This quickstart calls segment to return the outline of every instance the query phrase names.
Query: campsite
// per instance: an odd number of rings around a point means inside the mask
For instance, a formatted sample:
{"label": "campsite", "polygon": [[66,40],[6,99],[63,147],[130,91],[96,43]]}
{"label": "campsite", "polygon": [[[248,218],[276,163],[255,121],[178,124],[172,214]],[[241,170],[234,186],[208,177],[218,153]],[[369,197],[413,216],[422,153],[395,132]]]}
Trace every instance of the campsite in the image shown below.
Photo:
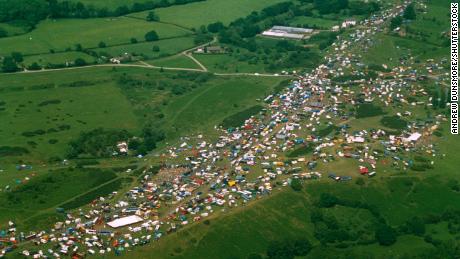
{"label": "campsite", "polygon": [[[445,46],[446,34],[436,35],[436,30],[448,30],[448,23],[439,22],[448,7],[448,1],[371,1],[342,4],[338,1],[241,1],[237,4],[218,0],[171,2],[149,9],[150,1],[132,0],[127,2],[94,1],[94,8],[108,8],[108,17],[77,17],[45,18],[36,22],[36,28],[21,34],[0,38],[0,47],[11,41],[2,57],[3,67],[13,68],[0,74],[0,162],[0,257],[11,258],[162,258],[423,258],[454,258],[458,255],[460,186],[455,167],[460,144],[449,130],[448,56]],[[69,35],[58,39],[49,38],[45,32],[53,28]],[[30,37],[40,42],[33,46],[22,42]],[[219,7],[233,12],[212,12]],[[145,35],[153,27],[157,33]],[[29,69],[35,62],[40,69]]]}

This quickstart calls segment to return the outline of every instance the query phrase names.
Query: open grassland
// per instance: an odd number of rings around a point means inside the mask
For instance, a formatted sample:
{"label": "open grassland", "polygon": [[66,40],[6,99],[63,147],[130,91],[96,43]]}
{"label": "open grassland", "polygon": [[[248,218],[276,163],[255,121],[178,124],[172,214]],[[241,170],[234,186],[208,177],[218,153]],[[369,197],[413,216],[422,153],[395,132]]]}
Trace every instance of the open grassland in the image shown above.
{"label": "open grassland", "polygon": [[289,25],[294,26],[305,27],[310,28],[315,27],[328,30],[332,28],[335,25],[339,25],[340,21],[341,20],[333,20],[329,19],[319,18],[308,16],[298,16],[293,19],[289,21]]}
{"label": "open grassland", "polygon": [[439,45],[443,43],[448,42],[448,38],[443,35],[450,31],[450,26],[449,19],[445,19],[445,15],[448,10],[450,1],[446,0],[437,1],[432,0],[427,2],[427,13],[418,13],[417,19],[409,24],[409,33],[420,40],[430,44]]}
{"label": "open grassland", "polygon": [[74,205],[80,206],[88,203],[101,195],[105,196],[121,188],[125,184],[130,182],[118,177],[113,171],[106,171],[95,169],[70,169],[66,168],[47,172],[30,178],[30,180],[21,184],[11,185],[11,191],[0,193],[0,200],[2,203],[2,213],[0,213],[0,225],[5,225],[7,221],[13,219],[22,225],[27,229],[35,230],[43,227],[49,227],[52,219],[60,218],[64,214],[57,213],[55,208],[73,208]]}
{"label": "open grassland", "polygon": [[[3,123],[0,132],[2,145],[23,147],[29,150],[28,159],[37,158],[45,159],[54,156],[63,157],[69,141],[76,137],[81,131],[85,131],[100,127],[136,131],[139,125],[128,101],[112,81],[109,69],[82,69],[58,73],[53,72],[23,75],[4,75],[0,78],[1,84],[1,99],[5,104],[0,112],[0,117]],[[87,78],[90,73],[92,78]]]}
{"label": "open grassland", "polygon": [[244,78],[219,77],[209,82],[204,86],[195,91],[183,96],[172,102],[168,106],[164,111],[167,124],[166,130],[172,135],[180,136],[180,133],[192,134],[194,132],[207,132],[215,126],[220,124],[227,117],[250,107],[257,103],[256,99],[261,99],[270,94],[274,88],[283,79],[277,78],[256,78],[252,77]]}
{"label": "open grassland", "polygon": [[81,44],[83,48],[96,48],[101,41],[105,42],[107,46],[122,44],[129,44],[131,38],[135,38],[139,41],[143,41],[146,33],[152,30],[156,31],[161,39],[186,35],[191,33],[177,26],[160,23],[146,21],[124,17],[119,17],[115,18],[74,19],[50,20],[46,20],[40,23],[35,30],[29,33],[18,36],[4,38],[0,39],[0,46],[1,44],[0,54],[9,54],[14,51],[19,51],[26,55],[49,53],[51,49],[55,51],[63,51],[68,48],[75,49],[75,44]]}
{"label": "open grassland", "polygon": [[125,130],[133,134],[138,134],[144,124],[153,123],[165,131],[167,140],[171,141],[184,134],[211,129],[222,122],[224,118],[254,105],[256,100],[267,96],[282,79],[278,78],[246,77],[236,78],[212,76],[203,73],[163,72],[156,70],[128,68],[83,68],[57,72],[4,75],[0,77],[1,106],[0,117],[3,123],[0,132],[2,146],[19,148],[13,152],[7,152],[1,161],[8,161],[12,164],[20,158],[26,158],[27,162],[45,162],[52,157],[64,158],[70,141],[76,139],[83,131],[87,132],[97,128]]}
{"label": "open grassland", "polygon": [[163,58],[154,60],[147,61],[147,63],[156,66],[164,67],[185,68],[200,69],[200,68],[193,60],[188,57],[184,55],[179,55],[175,56],[167,57]]}
{"label": "open grassland", "polygon": [[[3,123],[0,133],[2,140],[2,145],[11,146],[21,146],[38,155],[37,157],[64,156],[68,142],[77,136],[80,132],[98,127],[118,129],[126,129],[132,131],[136,131],[138,127],[137,121],[130,107],[129,103],[115,86],[109,83],[99,83],[95,85],[76,87],[54,86],[48,89],[26,90],[2,93],[2,100],[6,102],[5,110],[0,112],[0,116]],[[29,158],[35,157],[31,154]]]}
{"label": "open grassland", "polygon": [[[99,48],[94,51],[101,53],[107,53],[112,56],[122,55],[128,53],[137,56],[143,56],[147,59],[157,58],[163,56],[167,56],[175,54],[184,50],[190,49],[195,46],[194,39],[193,37],[180,37],[178,38],[166,39],[153,42],[145,42],[133,44],[103,48]],[[154,51],[154,45],[160,49],[158,51]]]}
{"label": "open grassland", "polygon": [[[189,28],[198,28],[202,25],[207,25],[211,23],[219,21],[227,25],[238,18],[247,16],[253,11],[259,11],[266,7],[276,3],[283,2],[282,0],[265,0],[261,1],[245,0],[235,0],[231,1],[221,0],[206,0],[208,1],[192,3],[181,6],[174,6],[155,10],[160,19],[160,21],[179,25]],[[132,15],[141,18],[146,18],[148,11],[144,12],[138,13]]]}
{"label": "open grassland", "polygon": [[18,26],[6,23],[0,23],[0,29],[1,29],[5,30],[8,36],[12,36],[25,33],[26,32],[24,28],[18,25]]}
{"label": "open grassland", "polygon": [[449,12],[449,1],[428,1],[427,13],[418,13],[416,21],[411,21],[407,26],[408,28],[405,36],[393,35],[379,35],[373,45],[368,51],[364,53],[364,60],[369,63],[378,64],[386,64],[391,66],[399,64],[399,59],[409,54],[413,55],[416,59],[423,60],[432,58],[439,59],[447,57],[449,52],[448,47],[448,38],[444,35],[449,29],[449,22],[445,18],[445,13]]}

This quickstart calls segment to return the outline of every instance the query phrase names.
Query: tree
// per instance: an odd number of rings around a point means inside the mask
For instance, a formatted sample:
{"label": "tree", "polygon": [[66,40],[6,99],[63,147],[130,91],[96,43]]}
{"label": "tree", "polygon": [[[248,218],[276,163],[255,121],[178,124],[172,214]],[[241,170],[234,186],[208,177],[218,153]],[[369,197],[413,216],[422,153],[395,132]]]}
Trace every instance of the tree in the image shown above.
{"label": "tree", "polygon": [[415,235],[422,236],[425,234],[425,225],[422,219],[418,217],[414,217],[406,223],[407,229],[409,232]]}
{"label": "tree", "polygon": [[19,68],[16,63],[12,57],[4,57],[2,64],[2,69],[3,71],[8,73],[11,72],[15,72],[19,70]]}
{"label": "tree", "polygon": [[395,243],[396,241],[397,236],[395,231],[389,226],[385,225],[381,224],[383,225],[378,226],[375,232],[375,237],[379,243],[381,245],[385,246],[389,246]]}
{"label": "tree", "polygon": [[155,45],[154,45],[152,49],[152,51],[157,52],[161,51],[160,50],[159,46]]}
{"label": "tree", "polygon": [[311,251],[312,247],[312,246],[308,239],[304,238],[300,238],[296,240],[295,239],[294,244],[293,251],[295,256],[305,256]]}
{"label": "tree", "polygon": [[300,191],[302,189],[302,185],[299,179],[292,179],[291,184],[290,183],[291,188],[295,191]]}
{"label": "tree", "polygon": [[290,242],[275,241],[270,243],[267,249],[267,254],[268,258],[273,259],[293,259],[295,255],[294,254],[293,250],[294,250]]}
{"label": "tree", "polygon": [[397,16],[397,17],[392,18],[390,22],[390,29],[393,30],[401,26],[403,21],[403,18],[401,16]]}
{"label": "tree", "polygon": [[216,23],[212,23],[207,26],[207,30],[210,32],[215,33],[220,32],[223,28],[224,30],[224,26],[222,22],[214,22]]}
{"label": "tree", "polygon": [[337,204],[338,200],[334,195],[327,193],[323,193],[320,195],[319,206],[322,207],[329,208],[334,206]]}
{"label": "tree", "polygon": [[360,186],[364,185],[365,182],[364,182],[363,178],[359,178],[356,180],[356,184]]}
{"label": "tree", "polygon": [[130,41],[132,44],[136,44],[138,42],[136,38],[131,38]]}
{"label": "tree", "polygon": [[105,48],[106,47],[106,43],[102,41],[100,41],[98,45],[99,48]]}
{"label": "tree", "polygon": [[146,33],[145,36],[145,40],[148,41],[157,41],[159,38],[158,33],[157,35],[156,31],[152,31],[154,30],[151,31]]}
{"label": "tree", "polygon": [[258,254],[252,253],[251,255],[250,253],[247,257],[247,259],[262,259],[262,256]]}
{"label": "tree", "polygon": [[28,68],[30,70],[40,70],[41,68],[41,67],[37,62],[33,62]]}
{"label": "tree", "polygon": [[13,52],[12,51],[11,56],[15,62],[19,63],[23,61],[23,56],[21,52]]}
{"label": "tree", "polygon": [[81,58],[77,58],[76,60],[75,58],[74,65],[77,66],[84,66],[86,65],[86,61],[85,60]]}
{"label": "tree", "polygon": [[83,49],[82,45],[78,43],[76,44],[75,45],[75,50],[78,51],[82,51]]}
{"label": "tree", "polygon": [[159,21],[159,17],[152,11],[150,11],[147,16],[146,19],[148,21]]}
{"label": "tree", "polygon": [[416,15],[414,3],[412,3],[408,5],[404,11],[403,15],[404,19],[410,20],[414,20],[416,19]]}
{"label": "tree", "polygon": [[0,38],[7,37],[8,35],[7,31],[4,29],[0,27]]}

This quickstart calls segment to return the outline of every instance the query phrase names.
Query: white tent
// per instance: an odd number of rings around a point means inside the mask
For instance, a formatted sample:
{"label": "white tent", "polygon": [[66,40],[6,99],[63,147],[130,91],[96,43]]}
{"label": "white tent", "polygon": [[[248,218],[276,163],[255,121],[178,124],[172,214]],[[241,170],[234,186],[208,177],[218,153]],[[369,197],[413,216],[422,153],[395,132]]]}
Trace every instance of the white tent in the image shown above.
{"label": "white tent", "polygon": [[138,216],[134,215],[130,216],[129,216],[117,219],[107,223],[107,225],[108,225],[113,228],[117,228],[133,224],[143,221],[143,219]]}

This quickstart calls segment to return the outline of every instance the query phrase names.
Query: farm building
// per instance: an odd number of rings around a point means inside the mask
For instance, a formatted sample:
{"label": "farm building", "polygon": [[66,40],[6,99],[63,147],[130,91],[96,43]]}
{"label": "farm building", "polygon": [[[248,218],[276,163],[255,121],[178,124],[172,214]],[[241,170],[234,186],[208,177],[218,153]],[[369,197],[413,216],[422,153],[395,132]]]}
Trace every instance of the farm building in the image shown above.
{"label": "farm building", "polygon": [[295,39],[301,39],[308,38],[314,31],[313,29],[292,27],[278,26],[273,26],[272,28],[268,30],[263,32],[262,35],[270,37],[284,38]]}

